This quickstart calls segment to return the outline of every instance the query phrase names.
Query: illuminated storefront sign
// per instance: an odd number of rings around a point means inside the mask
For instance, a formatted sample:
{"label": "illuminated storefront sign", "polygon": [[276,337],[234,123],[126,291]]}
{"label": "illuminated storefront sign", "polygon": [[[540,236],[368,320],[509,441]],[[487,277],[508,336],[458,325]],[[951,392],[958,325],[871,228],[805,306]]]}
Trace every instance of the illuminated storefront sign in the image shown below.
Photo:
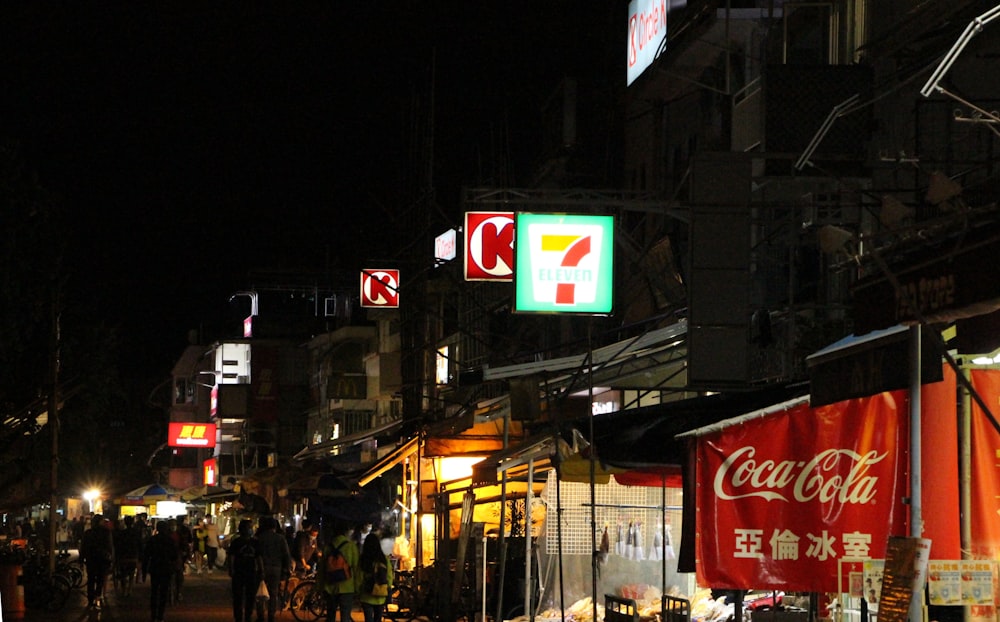
{"label": "illuminated storefront sign", "polygon": [[667,0],[631,0],[628,9],[627,36],[627,85],[631,84],[643,71],[651,65],[663,46],[667,33]]}
{"label": "illuminated storefront sign", "polygon": [[465,279],[471,281],[489,280],[498,281],[513,281],[514,247],[514,212],[466,212],[465,217],[465,247],[464,260]]}
{"label": "illuminated storefront sign", "polygon": [[598,315],[611,314],[613,299],[613,250],[614,216],[517,213],[515,222],[515,312],[576,313]]}
{"label": "illuminated storefront sign", "polygon": [[435,238],[435,266],[454,260],[457,255],[456,246],[457,248],[457,233],[455,229],[450,229]]}
{"label": "illuminated storefront sign", "polygon": [[168,432],[168,447],[215,447],[216,441],[216,425],[211,423],[170,422]]}
{"label": "illuminated storefront sign", "polygon": [[361,273],[361,308],[399,308],[399,290],[400,282],[399,269],[364,269]]}
{"label": "illuminated storefront sign", "polygon": [[211,458],[203,462],[203,484],[207,486],[213,486],[217,485],[217,475],[218,473],[217,458]]}

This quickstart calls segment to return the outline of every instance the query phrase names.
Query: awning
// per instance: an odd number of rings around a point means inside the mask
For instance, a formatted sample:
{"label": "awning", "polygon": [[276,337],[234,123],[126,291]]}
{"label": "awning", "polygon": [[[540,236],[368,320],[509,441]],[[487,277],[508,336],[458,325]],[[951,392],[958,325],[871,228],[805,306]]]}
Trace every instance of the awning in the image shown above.
{"label": "awning", "polygon": [[358,444],[379,436],[393,433],[399,430],[404,423],[400,420],[385,423],[381,426],[308,446],[298,452],[291,460],[301,460],[311,458],[318,458],[333,452],[340,448]]}
{"label": "awning", "polygon": [[[686,458],[685,443],[675,437],[679,434],[724,420],[749,411],[799,396],[807,392],[807,384],[785,386],[781,385],[745,392],[734,392],[694,398],[634,409],[593,417],[594,443],[599,461],[604,465],[631,469],[659,465],[683,465]],[[589,421],[576,419],[573,424],[586,439],[589,433]]]}
{"label": "awning", "polygon": [[[869,396],[888,391],[907,388],[911,384],[910,371],[910,347],[909,326],[897,325],[892,327],[871,332],[860,336],[850,335],[806,357],[810,377],[812,405],[820,406],[847,399]],[[937,382],[942,379],[941,355],[937,351],[931,338],[922,338],[921,343],[921,383]]]}
{"label": "awning", "polygon": [[336,473],[320,473],[301,478],[288,484],[277,491],[278,497],[301,496],[313,495],[323,497],[348,497],[352,494],[350,486],[346,483]]}
{"label": "awning", "polygon": [[362,475],[358,481],[358,485],[363,487],[389,470],[413,454],[416,453],[419,447],[419,437],[415,436],[404,443],[377,461]]}
{"label": "awning", "polygon": [[[588,353],[535,362],[499,367],[483,367],[483,377],[485,381],[509,379],[534,375],[585,370],[588,360],[592,360],[593,381],[598,384],[609,384],[615,388],[656,389],[668,388],[671,379],[678,375],[676,384],[683,385],[683,378],[676,373],[683,369],[686,358],[687,322],[681,321],[665,327],[649,331],[639,336],[594,349],[592,359]],[[571,374],[560,378],[550,378],[546,385],[552,388],[572,380]]]}

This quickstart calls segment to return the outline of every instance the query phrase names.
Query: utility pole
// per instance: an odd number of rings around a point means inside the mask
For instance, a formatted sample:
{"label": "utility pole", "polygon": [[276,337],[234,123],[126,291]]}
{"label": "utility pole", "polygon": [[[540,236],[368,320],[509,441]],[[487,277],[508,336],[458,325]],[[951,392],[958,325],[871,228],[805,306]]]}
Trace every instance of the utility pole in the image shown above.
{"label": "utility pole", "polygon": [[57,282],[54,288],[51,313],[50,358],[50,385],[47,399],[48,423],[51,435],[51,458],[49,524],[49,545],[48,568],[50,576],[54,576],[56,564],[58,514],[57,510],[59,505],[58,490],[59,440],[60,427],[58,397],[61,340],[60,331],[60,287]]}

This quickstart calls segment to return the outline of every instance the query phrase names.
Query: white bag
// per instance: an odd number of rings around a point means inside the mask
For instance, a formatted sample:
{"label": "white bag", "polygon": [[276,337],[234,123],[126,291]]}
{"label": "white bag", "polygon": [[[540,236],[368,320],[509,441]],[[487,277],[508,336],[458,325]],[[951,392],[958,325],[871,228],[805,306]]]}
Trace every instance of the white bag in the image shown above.
{"label": "white bag", "polygon": [[256,600],[258,601],[265,602],[270,600],[269,592],[266,584],[264,580],[261,580],[258,589],[256,593]]}

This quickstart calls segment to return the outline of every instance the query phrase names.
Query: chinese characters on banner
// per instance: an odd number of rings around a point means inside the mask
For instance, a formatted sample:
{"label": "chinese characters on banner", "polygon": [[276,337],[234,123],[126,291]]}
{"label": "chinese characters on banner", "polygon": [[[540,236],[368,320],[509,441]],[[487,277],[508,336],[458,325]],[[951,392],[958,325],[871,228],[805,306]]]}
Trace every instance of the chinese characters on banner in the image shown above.
{"label": "chinese characters on banner", "polygon": [[906,415],[903,392],[890,392],[867,398],[848,400],[812,409],[806,399],[748,422],[734,424],[697,438],[697,525],[696,544],[698,584],[739,590],[760,585],[800,592],[837,592],[837,562],[843,558],[884,558],[888,536],[906,532],[904,507],[900,503],[906,484]]}

